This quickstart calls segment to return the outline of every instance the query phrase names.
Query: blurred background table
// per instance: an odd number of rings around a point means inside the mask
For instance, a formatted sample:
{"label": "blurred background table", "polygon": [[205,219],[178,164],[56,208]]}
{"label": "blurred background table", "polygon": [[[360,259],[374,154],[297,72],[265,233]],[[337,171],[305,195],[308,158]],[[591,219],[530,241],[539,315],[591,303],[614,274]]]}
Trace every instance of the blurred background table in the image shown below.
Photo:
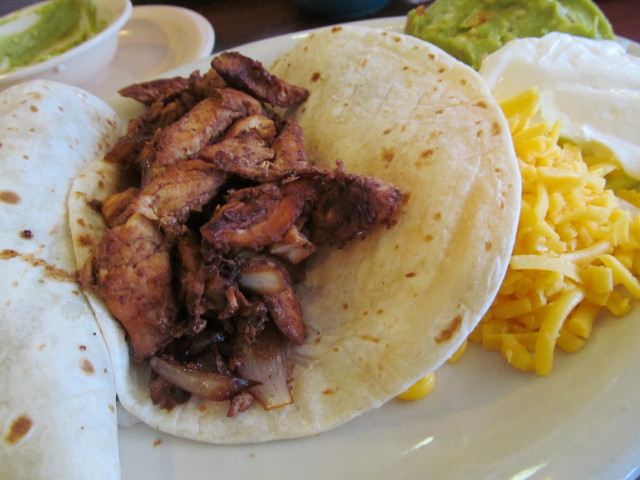
{"label": "blurred background table", "polygon": [[[215,52],[220,51],[253,41],[273,36],[345,21],[350,19],[330,18],[310,13],[298,7],[290,0],[131,0],[134,5],[156,4],[179,5],[196,11],[208,19],[214,27],[216,37]],[[611,22],[617,35],[640,42],[640,0],[598,0],[597,3]],[[404,15],[422,1],[392,0],[387,6],[375,13],[363,18],[375,18]],[[0,5],[0,15],[7,13],[20,7],[34,3],[41,0],[1,0]]]}
{"label": "blurred background table", "polygon": [[[171,1],[157,0],[132,0],[134,5],[153,4],[167,4],[180,5],[198,12],[209,20],[214,27],[216,37],[215,52],[221,51],[249,42],[296,31],[323,26],[352,19],[329,18],[308,12],[298,7],[289,0],[175,0]],[[640,0],[602,0],[596,2],[611,22],[617,35],[640,42]],[[387,6],[375,13],[363,18],[375,18],[404,15],[422,1],[392,0]]]}

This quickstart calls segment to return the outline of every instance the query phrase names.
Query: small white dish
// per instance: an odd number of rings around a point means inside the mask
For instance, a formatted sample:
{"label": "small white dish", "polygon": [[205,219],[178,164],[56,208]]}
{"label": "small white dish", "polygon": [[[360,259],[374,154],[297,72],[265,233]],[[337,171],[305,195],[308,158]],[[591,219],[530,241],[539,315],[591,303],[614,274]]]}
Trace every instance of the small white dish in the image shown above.
{"label": "small white dish", "polygon": [[210,55],[214,47],[215,35],[211,23],[201,15],[191,10],[181,7],[156,5],[134,7],[130,19],[120,30],[118,49],[113,59],[103,72],[82,85],[84,89],[101,98],[108,98],[116,95],[118,89],[136,82],[151,78],[176,67]]}
{"label": "small white dish", "polygon": [[81,86],[91,78],[104,69],[114,56],[118,47],[118,32],[132,14],[132,6],[130,0],[94,0],[98,20],[107,20],[108,24],[106,28],[89,39],[70,49],[45,61],[21,68],[15,71],[0,75],[0,90],[15,84],[34,79],[48,79],[77,86]]}

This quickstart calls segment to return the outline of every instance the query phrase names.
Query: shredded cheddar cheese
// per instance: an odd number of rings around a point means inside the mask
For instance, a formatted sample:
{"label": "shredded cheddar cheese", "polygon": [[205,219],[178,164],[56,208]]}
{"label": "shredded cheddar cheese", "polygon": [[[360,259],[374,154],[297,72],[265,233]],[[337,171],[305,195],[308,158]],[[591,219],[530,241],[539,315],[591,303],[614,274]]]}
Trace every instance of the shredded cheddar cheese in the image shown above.
{"label": "shredded cheddar cheese", "polygon": [[[606,187],[605,176],[619,169],[612,159],[584,156],[577,146],[559,142],[560,125],[535,121],[539,102],[538,91],[532,89],[500,104],[509,124],[522,176],[522,205],[515,245],[508,269],[496,299],[469,339],[488,349],[501,351],[507,362],[517,369],[544,375],[551,373],[556,346],[567,352],[575,352],[585,344],[601,311],[605,310],[616,316],[622,316],[630,310],[631,298],[640,298],[640,216],[634,216],[622,208],[616,194]],[[640,207],[640,194],[630,190],[620,190],[620,197]]]}

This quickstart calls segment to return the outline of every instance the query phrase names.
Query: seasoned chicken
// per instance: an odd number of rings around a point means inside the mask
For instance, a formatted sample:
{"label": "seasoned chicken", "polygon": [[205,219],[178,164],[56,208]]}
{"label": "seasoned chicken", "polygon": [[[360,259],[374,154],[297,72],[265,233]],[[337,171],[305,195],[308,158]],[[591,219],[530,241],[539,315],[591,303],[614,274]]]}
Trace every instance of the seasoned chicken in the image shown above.
{"label": "seasoned chicken", "polygon": [[393,224],[393,215],[402,197],[401,192],[391,184],[376,177],[368,176],[359,176],[345,173],[340,169],[327,176],[316,180],[319,184],[318,188],[320,192],[315,205],[309,214],[308,228],[310,240],[315,243],[325,245],[334,245],[340,247],[357,236],[365,234],[374,224],[385,224],[389,226]]}
{"label": "seasoned chicken", "polygon": [[267,410],[292,403],[291,380],[286,358],[287,342],[302,344],[305,340],[304,317],[293,286],[293,273],[301,272],[301,263],[321,244],[340,247],[351,239],[366,234],[374,224],[392,225],[402,194],[394,186],[376,178],[347,174],[339,163],[336,171],[325,171],[308,164],[301,127],[293,121],[284,121],[271,107],[289,107],[307,99],[308,92],[273,76],[259,63],[237,53],[225,53],[212,60],[212,69],[203,74],[194,71],[189,77],[150,81],[127,87],[120,92],[149,106],[145,113],[130,122],[127,132],[106,156],[134,173],[140,184],[104,199],[100,208],[109,227],[100,242],[94,260],[96,289],[129,335],[135,361],[151,360],[150,396],[156,405],[169,410],[193,396],[229,403],[228,416],[236,416],[257,401]]}
{"label": "seasoned chicken", "polygon": [[260,181],[267,181],[273,177],[277,179],[277,172],[273,173],[271,168],[274,155],[273,149],[266,145],[262,137],[254,129],[244,133],[207,146],[198,152],[197,157],[210,163],[222,171],[238,175],[244,178]]}
{"label": "seasoned chicken", "polygon": [[210,163],[199,160],[187,160],[164,169],[155,177],[150,182],[133,201],[134,210],[141,213],[151,220],[158,220],[166,233],[173,239],[188,230],[184,224],[192,212],[197,212],[218,193],[219,188],[227,181],[227,175]]}
{"label": "seasoned chicken", "polygon": [[150,105],[158,101],[165,102],[181,94],[189,85],[189,79],[181,77],[168,78],[158,79],[134,84],[120,89],[118,92],[121,96],[131,98],[146,105]]}
{"label": "seasoned chicken", "polygon": [[152,176],[164,168],[182,161],[196,153],[224,131],[235,119],[249,115],[261,114],[262,110],[261,104],[253,98],[236,90],[225,88],[216,90],[215,95],[206,98],[197,104],[177,121],[157,132],[152,142],[155,156],[151,164]]}
{"label": "seasoned chicken", "polygon": [[212,68],[217,71],[222,78],[230,84],[239,89],[249,93],[260,100],[279,107],[289,107],[303,102],[308,96],[308,91],[304,88],[292,85],[283,80],[272,75],[266,70],[260,62],[249,58],[237,52],[228,52],[215,57],[211,63]]}
{"label": "seasoned chicken", "polygon": [[258,186],[239,190],[230,195],[228,201],[215,212],[210,221],[201,227],[200,231],[205,241],[212,247],[224,253],[233,252],[238,252],[244,249],[258,251],[271,244],[280,242],[285,234],[297,220],[301,213],[304,205],[304,200],[295,195],[284,195],[275,184],[267,183]]}
{"label": "seasoned chicken", "polygon": [[272,144],[276,136],[277,132],[275,124],[273,120],[263,115],[251,115],[234,122],[224,135],[224,139],[226,139],[242,135],[255,130],[265,142],[268,146]]}
{"label": "seasoned chicken", "polygon": [[128,334],[133,350],[133,359],[139,362],[151,356],[167,344],[173,336],[177,310],[173,289],[170,249],[156,223],[139,214],[132,214],[124,224],[107,230],[99,243],[96,254],[97,280],[99,293],[115,317],[121,322]]}
{"label": "seasoned chicken", "polygon": [[273,143],[273,149],[275,153],[274,167],[280,170],[290,170],[304,168],[308,167],[306,152],[303,142],[302,129],[297,123],[286,121]]}

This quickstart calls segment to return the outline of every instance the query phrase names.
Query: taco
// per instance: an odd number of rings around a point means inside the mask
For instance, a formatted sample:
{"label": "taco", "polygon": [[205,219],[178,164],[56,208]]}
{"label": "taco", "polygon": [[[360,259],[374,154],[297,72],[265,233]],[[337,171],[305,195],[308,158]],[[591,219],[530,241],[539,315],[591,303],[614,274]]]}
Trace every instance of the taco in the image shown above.
{"label": "taco", "polygon": [[[308,91],[308,98],[297,106],[281,105],[283,115],[300,125],[311,170],[328,171],[337,178],[343,171],[394,185],[404,194],[390,228],[372,228],[365,236],[333,248],[320,246],[304,266],[304,274],[294,286],[307,333],[304,342],[291,341],[286,346],[294,402],[270,410],[256,405],[229,419],[229,402],[207,400],[195,395],[168,409],[154,405],[149,390],[150,362],[139,362],[145,351],[144,341],[130,346],[124,329],[97,294],[88,292],[108,344],[120,402],[128,411],[152,427],[179,436],[211,443],[247,443],[312,435],[340,425],[359,414],[383,404],[444,362],[460,345],[489,306],[504,276],[513,243],[520,205],[520,178],[506,121],[479,75],[442,51],[420,40],[376,29],[347,27],[324,30],[306,37],[276,63],[271,73],[294,86]],[[91,265],[99,252],[94,248],[110,230],[103,216],[90,206],[109,204],[109,220],[119,224],[123,210],[112,199],[134,195],[139,210],[147,204],[135,190],[113,198],[113,192],[122,191],[122,168],[109,160],[99,159],[75,180],[70,198],[71,225],[81,225],[74,235],[88,240],[85,247],[74,241],[78,264]],[[136,119],[115,150],[128,151],[139,147],[148,186],[171,165],[153,172],[159,157],[165,160],[177,150],[157,147],[151,163],[147,146],[162,143],[162,136],[135,147],[142,123]],[[173,217],[153,208],[145,214],[161,224],[145,229],[149,239],[179,234]],[[210,73],[151,85],[138,97],[144,102],[148,93],[162,90],[165,100],[176,93],[170,86],[201,85]],[[257,64],[246,81],[266,76]],[[314,175],[305,165],[298,176]],[[194,162],[192,151],[179,153]],[[176,123],[171,132],[184,132]]]}
{"label": "taco", "polygon": [[0,369],[0,413],[2,433],[0,440],[0,478],[25,479],[71,478],[78,479],[115,479],[120,477],[115,389],[107,350],[94,316],[74,277],[76,267],[67,218],[66,199],[72,180],[89,160],[103,154],[117,136],[119,120],[114,111],[101,101],[81,90],[49,81],[34,81],[4,90],[0,95],[0,209],[2,220],[0,235]]}

